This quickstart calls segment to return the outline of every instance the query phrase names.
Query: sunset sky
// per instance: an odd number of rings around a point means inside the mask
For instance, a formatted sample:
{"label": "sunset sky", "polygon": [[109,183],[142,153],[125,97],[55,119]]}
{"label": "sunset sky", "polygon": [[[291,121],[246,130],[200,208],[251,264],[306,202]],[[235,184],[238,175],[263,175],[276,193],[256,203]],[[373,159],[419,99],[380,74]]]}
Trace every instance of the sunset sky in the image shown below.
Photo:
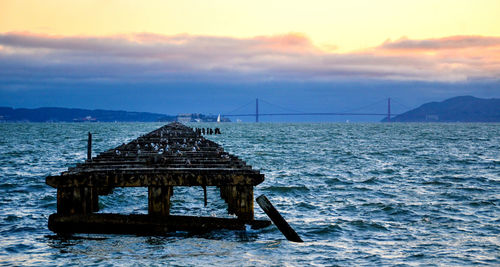
{"label": "sunset sky", "polygon": [[[483,97],[500,97],[500,0],[413,1],[395,0],[367,1],[260,1],[200,1],[64,0],[0,0],[0,106],[28,107],[45,106],[122,109],[168,113],[185,112],[218,112],[222,108],[230,109],[260,96],[280,105],[336,111],[392,96],[410,106],[457,95],[468,94]],[[218,108],[203,104],[205,99],[212,97],[221,101]],[[175,96],[179,101],[167,102]],[[165,105],[159,108],[160,99]]]}

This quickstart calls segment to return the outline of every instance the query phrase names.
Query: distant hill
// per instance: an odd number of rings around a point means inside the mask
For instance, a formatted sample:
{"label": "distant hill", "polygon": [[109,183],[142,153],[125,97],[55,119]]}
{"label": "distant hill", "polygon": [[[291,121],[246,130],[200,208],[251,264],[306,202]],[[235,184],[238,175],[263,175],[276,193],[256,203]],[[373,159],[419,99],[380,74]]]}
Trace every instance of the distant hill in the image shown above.
{"label": "distant hill", "polygon": [[[23,108],[15,109],[8,107],[0,107],[0,121],[19,122],[19,121],[40,122],[72,122],[91,121],[112,122],[116,121],[127,122],[131,122],[135,121],[140,122],[153,122],[157,121],[161,118],[165,119],[166,115],[162,114],[142,112],[115,111],[107,110],[92,110],[82,109],[60,108],[46,107],[42,108],[30,109]],[[173,122],[177,116],[170,116]]]}
{"label": "distant hill", "polygon": [[[459,96],[440,102],[433,102],[424,104],[417,108],[391,118],[391,122],[500,122],[500,99],[483,99],[470,96]],[[387,121],[387,117],[381,121]]]}
{"label": "distant hill", "polygon": [[[8,107],[0,107],[0,122],[98,122],[154,122],[161,121],[163,122],[178,121],[188,122],[193,121],[217,121],[217,116],[198,114],[189,114],[169,115],[155,113],[103,110],[96,110],[48,107],[32,109],[20,108],[16,109]],[[221,121],[230,121],[225,118]],[[189,119],[186,117],[189,115]]]}

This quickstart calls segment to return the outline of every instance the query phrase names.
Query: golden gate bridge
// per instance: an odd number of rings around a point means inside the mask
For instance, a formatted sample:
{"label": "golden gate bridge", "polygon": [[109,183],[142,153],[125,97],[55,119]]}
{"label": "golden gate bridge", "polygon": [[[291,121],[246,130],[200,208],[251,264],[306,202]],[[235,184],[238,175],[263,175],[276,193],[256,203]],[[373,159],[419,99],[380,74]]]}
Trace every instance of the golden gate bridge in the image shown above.
{"label": "golden gate bridge", "polygon": [[[255,122],[259,122],[259,117],[266,116],[330,116],[328,115],[337,116],[386,116],[388,123],[391,119],[391,116],[395,116],[400,114],[391,113],[391,98],[387,98],[387,108],[386,112],[324,112],[306,112],[296,111],[281,113],[263,113],[259,112],[259,100],[257,97],[255,100],[255,113],[248,113],[232,114],[232,112],[225,114],[221,114],[221,116],[226,117],[255,117]],[[282,109],[287,109],[273,104],[261,99],[261,101],[271,105],[279,107]],[[249,105],[251,103],[247,103],[234,110],[233,112],[244,107]]]}

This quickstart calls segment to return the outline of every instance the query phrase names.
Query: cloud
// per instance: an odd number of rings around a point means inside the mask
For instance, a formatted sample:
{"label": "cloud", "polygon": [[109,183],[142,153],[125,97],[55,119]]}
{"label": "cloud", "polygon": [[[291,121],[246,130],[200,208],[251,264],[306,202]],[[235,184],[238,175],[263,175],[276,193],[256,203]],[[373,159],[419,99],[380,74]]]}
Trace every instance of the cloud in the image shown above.
{"label": "cloud", "polygon": [[412,40],[405,38],[392,42],[387,40],[380,48],[386,49],[407,50],[431,50],[454,49],[460,49],[475,48],[475,49],[487,47],[500,47],[500,37],[467,36],[453,36],[451,37],[441,38],[437,39],[417,40]]}
{"label": "cloud", "polygon": [[229,83],[235,81],[322,81],[364,79],[422,81],[462,81],[470,79],[498,78],[500,73],[500,37],[462,36],[424,40],[401,39],[393,42],[388,41],[379,46],[365,51],[349,53],[333,53],[315,46],[306,36],[297,33],[249,38],[239,38],[189,35],[185,34],[171,36],[148,33],[106,36],[56,36],[27,33],[0,33],[0,83],[22,83],[26,81],[53,82],[151,82],[176,81],[213,81]]}

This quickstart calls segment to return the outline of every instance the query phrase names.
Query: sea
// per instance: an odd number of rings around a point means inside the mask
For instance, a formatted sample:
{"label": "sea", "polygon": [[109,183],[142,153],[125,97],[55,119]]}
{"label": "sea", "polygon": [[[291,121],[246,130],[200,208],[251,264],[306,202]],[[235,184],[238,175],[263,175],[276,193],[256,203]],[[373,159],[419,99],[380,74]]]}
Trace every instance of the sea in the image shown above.
{"label": "sea", "polygon": [[[205,136],[223,146],[225,150],[241,158],[265,175],[265,181],[255,188],[255,197],[264,194],[305,242],[301,243],[289,242],[274,225],[258,230],[247,229],[240,231],[223,230],[200,234],[177,232],[162,236],[83,234],[60,236],[48,230],[47,224],[49,215],[56,212],[56,190],[45,184],[45,176],[56,175],[86,158],[87,131],[93,133],[93,155],[134,139],[163,125],[159,123],[0,123],[0,266],[34,265],[39,266],[165,266],[395,266],[437,266],[500,265],[500,124],[460,123],[211,123],[188,124],[192,127],[220,127],[222,134]],[[203,189],[195,187],[175,187],[171,213],[179,214],[228,217],[224,204],[215,188],[208,188],[208,207],[203,207]],[[117,188],[112,195],[100,197],[101,212],[130,213],[147,213],[147,190],[143,188]],[[266,215],[255,202],[255,218],[266,219]]]}

